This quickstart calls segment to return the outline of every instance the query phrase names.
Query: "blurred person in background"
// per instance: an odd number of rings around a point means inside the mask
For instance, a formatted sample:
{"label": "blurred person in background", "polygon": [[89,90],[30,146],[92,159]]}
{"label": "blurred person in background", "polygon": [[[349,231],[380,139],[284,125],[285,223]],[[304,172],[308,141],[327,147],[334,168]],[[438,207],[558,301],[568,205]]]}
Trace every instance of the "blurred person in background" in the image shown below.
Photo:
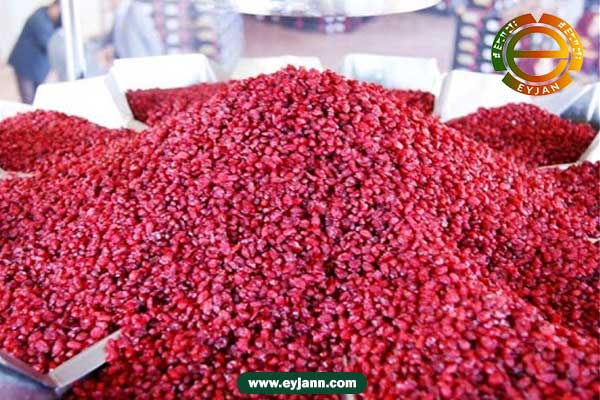
{"label": "blurred person in background", "polygon": [[153,15],[154,11],[153,0],[111,0],[111,5],[114,15],[113,25],[109,33],[99,40],[93,40],[86,44],[86,53],[87,69],[86,76],[90,77],[105,73],[111,66],[114,60],[120,58],[127,58],[157,56],[163,54],[164,50],[163,42],[157,29]]}
{"label": "blurred person in background", "polygon": [[[105,74],[111,66],[107,63],[103,48],[105,39],[93,38],[84,43],[84,54],[86,62],[85,69],[85,77],[88,78],[99,76]],[[64,29],[60,28],[51,38],[48,45],[48,54],[51,68],[56,74],[58,81],[68,81],[66,50],[66,39]]]}
{"label": "blurred person in background", "polygon": [[153,0],[112,0],[114,9],[115,10],[113,27],[106,39],[105,53],[105,58],[126,58],[156,56],[163,54],[164,49],[160,35],[156,27],[153,16]]}
{"label": "blurred person in background", "polygon": [[[163,54],[162,40],[157,30],[154,22],[152,1],[136,0],[111,0],[110,5],[114,18],[112,26],[109,32],[102,36],[90,39],[84,43],[84,49],[86,64],[85,77],[93,77],[105,74],[110,68],[115,58],[124,58],[154,56]],[[65,41],[64,29],[60,29],[53,36],[48,45],[48,52],[52,68],[57,74],[59,81],[67,81]]]}
{"label": "blurred person in background", "polygon": [[40,8],[29,17],[9,57],[9,64],[14,68],[17,78],[19,91],[21,99],[24,103],[31,104],[34,98],[37,87],[44,82],[47,77],[50,70],[50,64],[48,54],[48,44],[52,36],[61,25],[61,12],[59,0],[56,0],[47,6]]}
{"label": "blurred person in background", "polygon": [[59,81],[66,81],[67,79],[66,43],[64,29],[60,28],[53,34],[48,43],[48,55],[51,69],[56,72],[56,75]]}

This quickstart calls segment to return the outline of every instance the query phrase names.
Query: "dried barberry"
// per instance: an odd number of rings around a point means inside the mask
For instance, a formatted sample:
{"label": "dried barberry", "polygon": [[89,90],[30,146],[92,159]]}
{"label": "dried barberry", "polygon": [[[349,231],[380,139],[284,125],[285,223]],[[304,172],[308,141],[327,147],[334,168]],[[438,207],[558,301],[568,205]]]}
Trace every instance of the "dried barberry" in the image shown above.
{"label": "dried barberry", "polygon": [[419,110],[403,105],[383,87],[347,80],[331,72],[287,68],[279,72],[232,83],[206,101],[192,101],[142,134],[121,136],[95,146],[75,158],[58,159],[29,179],[0,181],[0,347],[45,371],[120,327],[123,335],[108,346],[109,362],[105,369],[74,386],[70,398],[237,398],[236,377],[244,371],[360,371],[368,377],[367,398],[431,397],[456,398],[594,398],[598,391],[597,246],[587,241],[590,211],[598,204],[588,199],[594,165],[586,165],[583,182],[530,169]]}

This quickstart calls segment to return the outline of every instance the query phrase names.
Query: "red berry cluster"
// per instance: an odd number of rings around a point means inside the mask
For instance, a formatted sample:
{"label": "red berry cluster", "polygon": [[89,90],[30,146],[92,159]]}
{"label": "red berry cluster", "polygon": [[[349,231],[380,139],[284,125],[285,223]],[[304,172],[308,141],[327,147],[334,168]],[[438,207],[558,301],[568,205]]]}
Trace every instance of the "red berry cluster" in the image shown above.
{"label": "red berry cluster", "polygon": [[[174,115],[184,110],[194,103],[203,104],[216,93],[228,85],[224,83],[201,83],[187,87],[171,89],[134,90],[127,92],[126,96],[135,118],[140,121],[152,126],[166,117]],[[425,91],[392,89],[388,92],[398,107],[406,107],[419,110],[430,115],[433,111],[435,98],[433,94]]]}
{"label": "red berry cluster", "polygon": [[501,107],[488,109],[480,109],[472,114],[451,121],[447,124],[479,142],[485,143],[494,149],[531,166],[538,166],[559,164],[575,162],[590,144],[596,133],[589,124],[575,124],[552,114],[536,106],[528,104],[510,104]]}
{"label": "red berry cluster", "polygon": [[149,125],[154,125],[166,117],[185,109],[192,102],[205,102],[218,91],[226,87],[226,83],[202,83],[182,88],[166,89],[134,90],[127,92],[126,96],[131,109],[136,119]]}
{"label": "red berry cluster", "polygon": [[581,181],[576,170],[563,177],[531,170],[420,111],[398,105],[397,99],[381,87],[345,79],[333,73],[289,67],[279,72],[232,83],[207,101],[190,102],[184,109],[142,134],[118,137],[77,157],[59,161],[30,179],[0,181],[0,347],[45,371],[119,327],[123,335],[109,345],[109,365],[73,388],[70,398],[224,399],[241,397],[235,379],[244,371],[358,371],[367,375],[368,385],[364,398],[593,398],[598,395],[598,246],[588,242],[585,220],[598,206],[589,193],[598,164],[585,165]]}
{"label": "red berry cluster", "polygon": [[91,149],[108,145],[113,139],[134,134],[134,132],[126,130],[112,130],[100,127],[86,120],[51,111],[36,111],[0,121],[0,168],[10,171],[30,172],[52,166],[56,163],[68,159],[80,157]]}
{"label": "red berry cluster", "polygon": [[395,99],[395,103],[400,107],[406,107],[421,110],[424,114],[429,114],[433,113],[434,108],[435,96],[430,92],[415,90],[406,90],[394,89],[390,91],[390,95]]}
{"label": "red berry cluster", "polygon": [[550,190],[561,193],[565,202],[564,206],[569,209],[571,214],[577,214],[582,216],[581,221],[583,230],[591,237],[600,238],[600,198],[599,194],[600,170],[600,163],[585,162],[580,164],[576,164],[566,169],[552,168],[540,170],[540,174],[547,177],[549,186],[552,186]]}

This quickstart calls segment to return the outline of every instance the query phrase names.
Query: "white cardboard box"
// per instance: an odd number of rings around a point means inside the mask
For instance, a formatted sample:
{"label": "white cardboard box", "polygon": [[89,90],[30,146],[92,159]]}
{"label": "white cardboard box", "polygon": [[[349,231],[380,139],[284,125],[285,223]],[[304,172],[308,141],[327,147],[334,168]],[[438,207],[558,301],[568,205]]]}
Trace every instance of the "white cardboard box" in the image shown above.
{"label": "white cardboard box", "polygon": [[435,58],[402,57],[396,56],[387,56],[371,54],[348,54],[344,58],[340,67],[340,73],[348,78],[379,83],[385,87],[390,88],[427,91],[437,95],[439,91],[442,79],[442,76]]}
{"label": "white cardboard box", "polygon": [[135,120],[123,92],[119,89],[113,76],[109,74],[104,76],[68,82],[45,84],[39,87],[36,94],[34,104],[35,108],[58,111],[87,119],[92,122],[111,129],[126,128],[137,130],[142,130],[147,127],[140,122]]}
{"label": "white cardboard box", "polygon": [[124,94],[129,90],[158,88],[163,89],[181,87],[203,82],[216,82],[216,76],[207,57],[201,54],[189,54],[185,55],[171,55],[152,57],[121,59],[116,60],[110,72],[115,78],[118,87]]}
{"label": "white cardboard box", "polygon": [[434,114],[440,117],[441,121],[446,121],[473,113],[480,107],[488,108],[501,106],[512,102],[521,103],[532,103],[532,97],[516,92],[505,85],[502,81],[503,76],[498,74],[491,74],[457,70],[453,70],[447,74],[443,80],[440,92],[435,101]]}
{"label": "white cardboard box", "polygon": [[35,107],[31,106],[31,105],[15,102],[0,100],[0,121],[4,119],[12,117],[17,115],[18,113],[34,111]]}

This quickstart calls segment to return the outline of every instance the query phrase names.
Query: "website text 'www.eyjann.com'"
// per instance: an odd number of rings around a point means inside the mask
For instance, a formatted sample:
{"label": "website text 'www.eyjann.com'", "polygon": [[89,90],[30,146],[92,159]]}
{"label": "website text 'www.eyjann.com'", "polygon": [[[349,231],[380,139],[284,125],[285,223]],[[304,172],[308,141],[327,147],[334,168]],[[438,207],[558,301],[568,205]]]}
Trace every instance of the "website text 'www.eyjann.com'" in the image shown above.
{"label": "website text 'www.eyjann.com'", "polygon": [[328,372],[290,372],[286,373],[268,372],[251,372],[240,375],[238,379],[238,388],[242,393],[249,394],[355,394],[362,393],[366,387],[366,378],[361,373],[348,373],[342,372],[338,373]]}

